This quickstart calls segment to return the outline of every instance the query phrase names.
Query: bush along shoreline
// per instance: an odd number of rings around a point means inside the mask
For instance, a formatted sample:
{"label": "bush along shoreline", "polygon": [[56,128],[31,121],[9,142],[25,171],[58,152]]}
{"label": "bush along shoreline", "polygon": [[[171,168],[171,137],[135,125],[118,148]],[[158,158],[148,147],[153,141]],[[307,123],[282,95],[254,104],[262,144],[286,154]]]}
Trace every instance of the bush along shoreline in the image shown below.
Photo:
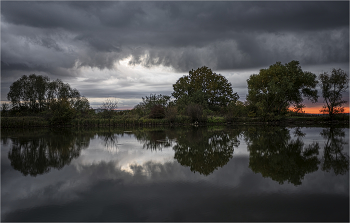
{"label": "bush along shoreline", "polygon": [[192,120],[191,117],[179,115],[171,120],[167,119],[159,119],[145,118],[129,117],[105,119],[103,118],[76,118],[68,122],[57,122],[53,123],[49,120],[43,117],[1,117],[1,129],[12,128],[44,127],[97,127],[120,126],[188,126],[225,125],[318,125],[341,124],[349,124],[349,114],[336,115],[332,120],[327,116],[313,116],[291,117],[278,116],[269,118],[253,117],[240,117],[228,119],[224,117],[216,116],[209,116],[205,118],[201,118],[200,120]]}

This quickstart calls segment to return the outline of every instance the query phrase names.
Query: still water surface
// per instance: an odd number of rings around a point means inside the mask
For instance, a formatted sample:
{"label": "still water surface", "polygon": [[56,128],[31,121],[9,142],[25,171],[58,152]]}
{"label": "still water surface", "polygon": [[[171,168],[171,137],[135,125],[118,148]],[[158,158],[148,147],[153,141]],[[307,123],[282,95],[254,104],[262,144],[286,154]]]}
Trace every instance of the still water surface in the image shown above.
{"label": "still water surface", "polygon": [[160,128],[86,129],[60,129],[2,130],[1,137],[1,221],[190,221],[349,221],[349,128],[325,128],[275,127],[259,126],[257,127]]}

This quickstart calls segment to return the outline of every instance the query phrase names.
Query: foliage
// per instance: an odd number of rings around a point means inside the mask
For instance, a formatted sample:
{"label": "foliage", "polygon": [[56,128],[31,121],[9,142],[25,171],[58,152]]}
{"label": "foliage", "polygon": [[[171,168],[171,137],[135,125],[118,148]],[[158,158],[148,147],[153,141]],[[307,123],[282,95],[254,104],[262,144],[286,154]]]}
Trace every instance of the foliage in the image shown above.
{"label": "foliage", "polygon": [[1,116],[7,116],[9,112],[11,106],[9,105],[11,104],[4,102],[6,103],[1,103]]}
{"label": "foliage", "polygon": [[52,114],[51,113],[50,124],[53,125],[63,125],[68,124],[74,119],[75,115],[75,111],[71,104],[69,103],[68,99],[63,99],[61,100],[51,101],[50,106]]}
{"label": "foliage", "polygon": [[205,110],[209,110],[208,102],[205,92],[200,91],[202,90],[197,90],[190,95],[192,96],[186,95],[183,96],[177,100],[176,101],[176,105],[181,108],[182,108],[181,111],[183,113],[187,113],[186,109],[189,104],[196,104],[202,107],[204,111]]}
{"label": "foliage", "polygon": [[233,121],[234,119],[239,117],[243,117],[247,116],[248,112],[248,108],[247,107],[244,103],[240,101],[235,101],[237,102],[232,102],[228,105],[227,112],[225,116],[225,120],[229,122]]}
{"label": "foliage", "polygon": [[260,70],[259,74],[254,74],[247,80],[248,86],[248,90],[247,101],[251,104],[255,104],[257,111],[255,112],[263,116],[286,113],[289,106],[294,105],[299,106],[303,101],[303,97],[305,97],[313,102],[317,102],[317,91],[315,88],[317,84],[316,75],[310,72],[303,72],[298,61],[292,61],[283,65],[279,62],[270,66],[269,68]]}
{"label": "foliage", "polygon": [[78,97],[74,98],[71,100],[72,104],[72,107],[81,115],[87,115],[91,109],[90,104],[87,98],[83,96],[82,97]]}
{"label": "foliage", "polygon": [[188,105],[186,110],[187,114],[191,119],[192,122],[199,121],[203,121],[203,109],[201,105],[191,103],[191,104]]}
{"label": "foliage", "polygon": [[220,107],[225,106],[232,101],[236,101],[239,97],[237,93],[233,93],[231,85],[225,77],[219,74],[213,73],[212,70],[204,66],[198,69],[189,71],[189,75],[181,77],[173,86],[174,91],[171,95],[176,98],[176,103],[184,107],[186,105],[193,103],[201,105],[204,108],[208,108],[212,110],[218,110]]}
{"label": "foliage", "polygon": [[34,117],[28,116],[30,117],[1,117],[1,128],[13,128],[26,127],[47,126],[49,125],[49,121],[43,117]]}
{"label": "foliage", "polygon": [[164,109],[162,105],[154,105],[153,108],[152,108],[149,116],[150,118],[161,119],[165,117],[165,113]]}
{"label": "foliage", "polygon": [[[23,75],[20,79],[16,81],[10,86],[10,90],[6,97],[10,100],[12,104],[12,109],[22,112],[24,111],[35,112],[50,109],[50,105],[55,101],[68,99],[67,100],[71,103],[72,107],[78,106],[77,101],[81,101],[81,95],[76,89],[72,89],[69,84],[65,84],[59,79],[50,82],[49,78],[46,76],[32,74],[28,76]],[[83,101],[85,105],[87,100],[86,98]]]}
{"label": "foliage", "polygon": [[22,107],[30,108],[28,109],[33,110],[41,110],[44,106],[45,99],[46,93],[48,86],[49,81],[48,77],[44,76],[38,76],[34,74],[28,75],[30,76],[23,75],[20,79],[16,81],[10,86],[10,90],[7,96],[8,100],[10,100],[13,108],[18,110]]}
{"label": "foliage", "polygon": [[88,100],[75,89],[72,89],[68,83],[64,83],[60,80],[50,81],[48,77],[39,75],[32,74],[28,76],[24,75],[10,86],[10,90],[6,97],[10,100],[12,105],[11,114],[17,116],[21,116],[37,114],[44,115],[50,123],[52,125],[69,124],[76,115],[86,115],[90,110],[90,105]]}
{"label": "foliage", "polygon": [[220,117],[210,116],[212,117],[208,117],[207,122],[210,123],[222,123],[226,121],[224,117]]}
{"label": "foliage", "polygon": [[326,103],[320,111],[324,113],[328,113],[331,118],[332,118],[334,114],[342,113],[344,110],[343,104],[347,102],[346,101],[342,99],[342,93],[345,92],[349,85],[348,84],[349,80],[347,75],[343,70],[339,69],[334,69],[334,67],[330,75],[326,72],[325,72],[319,76],[321,88],[322,90],[322,95]]}
{"label": "foliage", "polygon": [[165,112],[165,117],[168,121],[173,122],[176,120],[177,112],[177,107],[175,106],[168,106],[168,107]]}
{"label": "foliage", "polygon": [[160,94],[158,95],[154,94],[150,94],[150,96],[148,96],[142,97],[142,100],[144,100],[134,107],[135,112],[141,116],[148,115],[155,106],[162,106],[163,108],[163,109],[168,107],[168,104],[169,106],[171,96],[164,95]]}
{"label": "foliage", "polygon": [[48,88],[46,94],[47,95],[46,100],[49,107],[52,101],[59,100],[65,100],[67,99],[73,108],[74,108],[76,100],[80,100],[81,96],[78,90],[76,89],[72,89],[68,83],[64,83],[59,79],[56,80],[48,83]]}
{"label": "foliage", "polygon": [[145,110],[142,104],[143,103],[140,103],[136,105],[132,110],[133,113],[141,117],[143,117],[145,114]]}

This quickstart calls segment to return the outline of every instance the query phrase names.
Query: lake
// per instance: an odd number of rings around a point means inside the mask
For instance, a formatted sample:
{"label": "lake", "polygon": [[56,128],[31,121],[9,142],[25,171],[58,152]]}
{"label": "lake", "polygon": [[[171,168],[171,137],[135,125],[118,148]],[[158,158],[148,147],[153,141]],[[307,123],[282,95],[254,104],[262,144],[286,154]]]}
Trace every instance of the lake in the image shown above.
{"label": "lake", "polygon": [[58,221],[62,222],[69,221],[258,221],[349,221],[349,128],[333,127],[287,127],[265,126],[210,126],[212,127],[144,128],[131,127],[125,128],[61,129],[3,129],[1,135],[1,221]]}

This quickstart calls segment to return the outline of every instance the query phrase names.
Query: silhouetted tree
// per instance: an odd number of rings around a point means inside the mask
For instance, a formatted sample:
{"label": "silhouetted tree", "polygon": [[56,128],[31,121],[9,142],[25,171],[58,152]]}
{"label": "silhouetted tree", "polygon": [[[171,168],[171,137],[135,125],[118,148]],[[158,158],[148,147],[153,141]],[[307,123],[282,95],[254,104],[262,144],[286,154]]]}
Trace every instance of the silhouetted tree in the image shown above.
{"label": "silhouetted tree", "polygon": [[[47,110],[48,114],[52,114],[54,109],[65,107],[68,107],[80,112],[86,112],[90,107],[89,101],[85,97],[80,95],[79,91],[76,89],[72,89],[68,83],[64,83],[59,79],[52,81],[46,76],[32,74],[28,76],[24,75],[10,86],[10,90],[6,97],[11,101],[12,106],[11,110],[20,111],[20,112],[24,111],[33,113],[34,112]],[[70,106],[66,106],[66,102],[68,102]],[[54,115],[58,114],[56,112]]]}
{"label": "silhouetted tree", "polygon": [[342,113],[344,110],[343,104],[347,103],[342,98],[342,93],[345,92],[349,85],[349,81],[348,76],[343,70],[339,69],[333,69],[330,75],[326,72],[325,72],[319,76],[321,89],[322,89],[322,95],[326,103],[320,111],[329,114],[330,118],[333,118],[334,114]]}
{"label": "silhouetted tree", "polygon": [[102,116],[110,121],[110,120],[116,112],[116,110],[118,106],[118,101],[115,99],[106,99],[102,104],[102,106],[100,107],[103,111],[102,112]]}
{"label": "silhouetted tree", "polygon": [[187,104],[192,103],[200,104],[204,107],[207,105],[209,109],[216,110],[223,106],[227,106],[231,101],[236,101],[239,97],[237,93],[233,93],[232,86],[225,77],[219,74],[213,73],[212,70],[204,66],[198,69],[189,71],[189,75],[186,75],[180,78],[173,86],[174,91],[171,95],[176,98],[176,103],[187,105]]}
{"label": "silhouetted tree", "polygon": [[263,116],[269,115],[280,114],[286,112],[288,108],[293,105],[299,108],[303,101],[303,96],[314,102],[318,101],[317,91],[315,88],[317,84],[316,75],[310,72],[302,71],[298,61],[292,61],[283,65],[279,62],[270,66],[269,68],[260,70],[258,74],[254,74],[247,80],[248,86],[247,102],[256,106],[259,114]]}

